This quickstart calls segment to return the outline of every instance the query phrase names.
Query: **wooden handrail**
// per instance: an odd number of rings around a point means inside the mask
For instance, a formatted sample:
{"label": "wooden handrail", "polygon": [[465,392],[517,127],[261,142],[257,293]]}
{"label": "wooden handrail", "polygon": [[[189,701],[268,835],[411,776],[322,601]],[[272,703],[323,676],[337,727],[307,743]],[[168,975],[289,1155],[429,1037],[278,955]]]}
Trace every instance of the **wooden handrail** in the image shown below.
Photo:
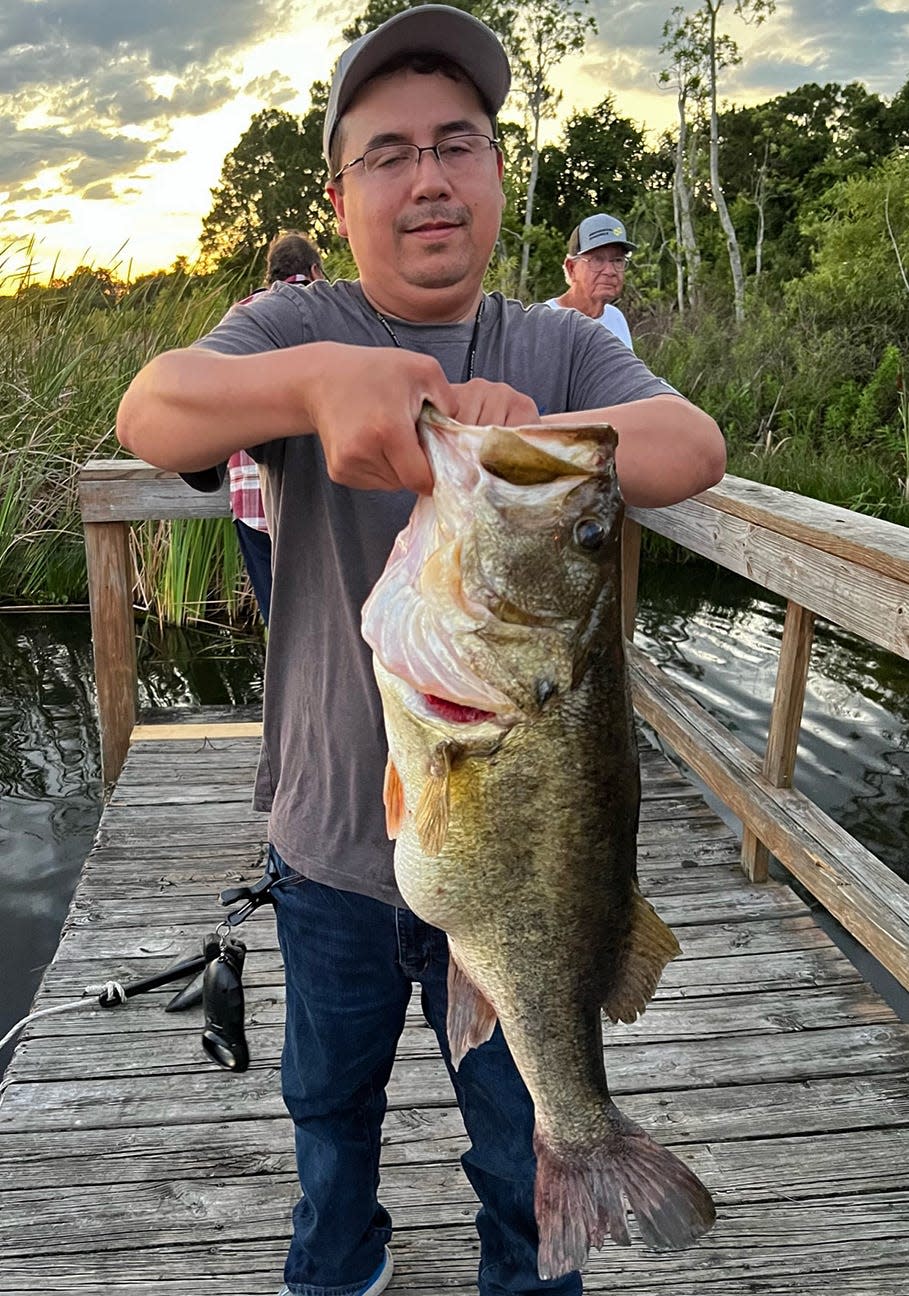
{"label": "wooden handrail", "polygon": [[[904,984],[909,987],[909,886],[792,786],[815,615],[886,649],[909,658],[909,529],[744,479],[727,476],[720,485],[682,504],[662,509],[629,509],[624,540],[622,607],[626,635],[632,640],[642,525],[786,598],[787,611],[764,761],[744,746],[630,643],[629,666],[636,709],[676,751],[743,822],[743,866],[754,880],[765,879],[771,850],[852,934]],[[130,459],[87,463],[80,477],[80,501],[86,536],[104,779],[113,781],[120,771],[136,715],[136,671],[128,526],[136,520],[222,516],[229,513],[227,487],[209,495],[193,491],[174,475]]]}

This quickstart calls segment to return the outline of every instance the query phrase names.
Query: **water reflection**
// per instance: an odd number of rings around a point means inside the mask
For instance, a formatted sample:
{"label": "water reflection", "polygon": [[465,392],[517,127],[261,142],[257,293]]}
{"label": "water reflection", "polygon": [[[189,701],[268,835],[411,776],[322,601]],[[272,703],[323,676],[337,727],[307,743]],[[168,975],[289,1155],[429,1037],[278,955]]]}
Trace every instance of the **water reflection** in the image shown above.
{"label": "water reflection", "polygon": [[[905,793],[909,758],[909,663],[822,622],[817,622],[807,684],[795,786],[816,801],[831,817],[904,878],[909,879],[909,802]],[[637,642],[756,752],[763,753],[786,606],[739,577],[698,567],[676,570],[664,567],[643,573]]]}
{"label": "water reflection", "polygon": [[86,617],[0,616],[0,895],[0,983],[4,988],[0,1009],[0,1037],[27,1008],[44,966],[54,949],[81,864],[90,848],[99,813],[99,753],[94,716],[91,654]]}

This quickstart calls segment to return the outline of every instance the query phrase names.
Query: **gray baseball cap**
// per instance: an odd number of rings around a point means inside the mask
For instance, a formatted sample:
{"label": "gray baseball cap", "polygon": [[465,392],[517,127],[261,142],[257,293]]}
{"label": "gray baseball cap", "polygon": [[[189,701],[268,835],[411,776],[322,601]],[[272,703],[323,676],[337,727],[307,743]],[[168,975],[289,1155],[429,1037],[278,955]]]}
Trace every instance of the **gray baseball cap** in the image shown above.
{"label": "gray baseball cap", "polygon": [[427,53],[444,55],[460,66],[495,115],[499,111],[509,91],[511,75],[507,56],[500,41],[490,28],[472,15],[448,5],[422,4],[398,13],[353,43],[341,54],[333,73],[323,131],[323,153],[330,170],[331,141],[338,122],[362,86],[386,63],[404,53]]}
{"label": "gray baseball cap", "polygon": [[635,250],[637,245],[628,239],[625,225],[619,219],[607,214],[598,213],[585,218],[571,233],[568,246],[568,257],[574,257],[598,247],[614,244],[619,244],[629,251]]}

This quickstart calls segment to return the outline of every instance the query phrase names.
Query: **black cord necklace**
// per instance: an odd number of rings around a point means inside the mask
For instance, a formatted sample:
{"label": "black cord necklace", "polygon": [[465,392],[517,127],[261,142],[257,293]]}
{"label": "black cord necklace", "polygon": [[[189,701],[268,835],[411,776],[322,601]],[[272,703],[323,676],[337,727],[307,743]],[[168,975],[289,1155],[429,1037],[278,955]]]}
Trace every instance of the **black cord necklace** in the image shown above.
{"label": "black cord necklace", "polygon": [[[469,381],[474,377],[475,365],[478,344],[480,324],[485,304],[485,298],[481,298],[476,314],[461,379],[462,383]],[[369,303],[364,294],[364,298],[377,319],[391,339],[395,347],[400,349],[401,344],[390,322],[385,316]]]}

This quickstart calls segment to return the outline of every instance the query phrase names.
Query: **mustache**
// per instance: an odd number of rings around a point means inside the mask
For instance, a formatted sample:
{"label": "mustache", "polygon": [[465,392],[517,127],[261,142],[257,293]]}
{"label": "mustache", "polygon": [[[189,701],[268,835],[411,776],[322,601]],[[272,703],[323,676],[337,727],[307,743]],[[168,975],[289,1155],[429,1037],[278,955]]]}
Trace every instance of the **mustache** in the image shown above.
{"label": "mustache", "polygon": [[470,213],[468,207],[460,205],[437,204],[424,208],[418,213],[401,216],[396,224],[398,232],[407,232],[421,227],[429,223],[443,223],[453,225],[467,225],[470,221]]}

